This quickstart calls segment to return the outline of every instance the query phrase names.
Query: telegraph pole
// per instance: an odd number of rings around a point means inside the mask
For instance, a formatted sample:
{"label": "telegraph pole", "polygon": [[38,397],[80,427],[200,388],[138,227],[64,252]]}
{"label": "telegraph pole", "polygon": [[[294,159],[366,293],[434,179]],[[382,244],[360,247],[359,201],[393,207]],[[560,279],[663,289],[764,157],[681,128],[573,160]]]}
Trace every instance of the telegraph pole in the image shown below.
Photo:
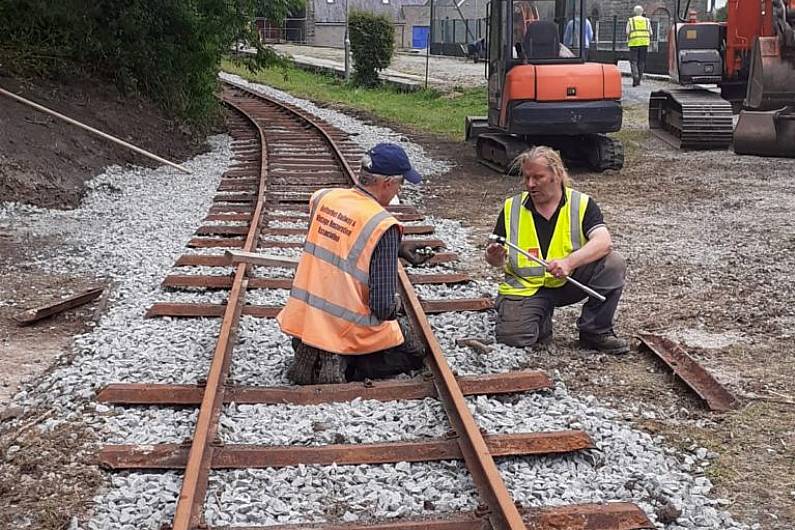
{"label": "telegraph pole", "polygon": [[433,26],[434,0],[430,0],[429,23],[429,33],[427,37],[426,48],[426,54],[425,77],[425,89],[428,89],[429,58],[431,45],[433,41]]}
{"label": "telegraph pole", "polygon": [[350,74],[351,64],[350,57],[350,47],[349,24],[349,0],[345,0],[345,23],[344,46],[344,74],[346,82],[350,80]]}

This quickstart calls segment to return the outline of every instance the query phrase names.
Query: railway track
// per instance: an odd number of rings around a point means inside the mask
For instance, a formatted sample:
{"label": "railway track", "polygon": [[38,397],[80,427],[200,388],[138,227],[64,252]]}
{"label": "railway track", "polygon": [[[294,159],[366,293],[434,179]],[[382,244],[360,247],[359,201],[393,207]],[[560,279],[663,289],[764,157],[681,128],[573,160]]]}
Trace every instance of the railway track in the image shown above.
{"label": "railway track", "polygon": [[[275,268],[254,267],[249,261],[234,262],[232,275],[206,274],[168,275],[162,287],[174,290],[226,290],[225,303],[157,303],[148,308],[147,317],[206,317],[220,319],[220,328],[207,377],[197,385],[142,384],[110,384],[98,393],[99,402],[132,406],[146,405],[200,407],[193,437],[182,444],[134,445],[106,445],[100,450],[99,462],[112,469],[184,469],[184,476],[171,528],[178,530],[205,528],[204,509],[210,473],[216,469],[270,468],[301,465],[370,464],[463,459],[483,503],[473,512],[448,513],[432,519],[372,522],[365,528],[483,529],[606,529],[626,530],[653,527],[641,509],[632,503],[583,504],[536,508],[516,505],[495,464],[494,457],[566,454],[595,447],[587,432],[575,430],[490,435],[482,432],[468,407],[465,396],[540,391],[553,386],[548,376],[540,371],[517,371],[478,377],[458,377],[451,370],[426,315],[433,313],[487,310],[493,305],[490,298],[419,299],[413,285],[455,284],[469,282],[468,276],[457,273],[428,273],[399,269],[399,288],[411,322],[428,347],[427,374],[413,379],[305,387],[285,386],[269,387],[237,386],[227,383],[242,315],[272,319],[282,307],[277,303],[257,303],[257,293],[290,289],[290,261],[274,258]],[[292,257],[300,253],[310,194],[319,188],[352,185],[362,152],[345,133],[319,121],[298,109],[226,83],[221,98],[231,109],[230,125],[235,163],[224,175],[210,211],[188,246],[196,250],[178,258],[175,267],[229,267],[231,262],[225,251],[232,249],[272,256]],[[384,401],[420,399],[433,396],[441,402],[451,428],[443,438],[368,444],[335,444],[315,446],[276,446],[222,443],[218,433],[224,404],[318,404],[349,401],[358,398]],[[444,249],[444,242],[433,238],[434,226],[424,224],[424,216],[412,206],[396,205],[389,210],[408,227],[405,233],[431,247]],[[440,251],[431,262],[437,264],[456,260],[455,253]],[[318,526],[325,528],[364,528],[355,524]],[[286,525],[267,528],[304,528],[308,525]]]}

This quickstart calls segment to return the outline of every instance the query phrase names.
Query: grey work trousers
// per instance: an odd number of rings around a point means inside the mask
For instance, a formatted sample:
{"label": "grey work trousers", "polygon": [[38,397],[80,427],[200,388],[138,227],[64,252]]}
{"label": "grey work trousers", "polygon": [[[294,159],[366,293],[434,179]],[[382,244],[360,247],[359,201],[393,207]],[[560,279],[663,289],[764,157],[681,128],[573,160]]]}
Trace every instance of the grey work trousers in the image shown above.
{"label": "grey work trousers", "polygon": [[634,84],[639,84],[643,75],[645,72],[648,47],[646,46],[635,46],[629,48],[629,57],[632,76]]}
{"label": "grey work trousers", "polygon": [[532,296],[527,297],[507,296],[499,295],[496,300],[497,318],[495,329],[496,340],[501,343],[519,347],[529,347],[552,336],[552,319],[554,308],[571,305],[587,298],[576,326],[581,333],[599,335],[612,332],[615,313],[625,284],[626,268],[626,261],[618,252],[610,252],[607,256],[575,270],[571,277],[587,285],[607,298],[604,303],[588,296],[577,287],[568,282],[559,288],[542,288]]}

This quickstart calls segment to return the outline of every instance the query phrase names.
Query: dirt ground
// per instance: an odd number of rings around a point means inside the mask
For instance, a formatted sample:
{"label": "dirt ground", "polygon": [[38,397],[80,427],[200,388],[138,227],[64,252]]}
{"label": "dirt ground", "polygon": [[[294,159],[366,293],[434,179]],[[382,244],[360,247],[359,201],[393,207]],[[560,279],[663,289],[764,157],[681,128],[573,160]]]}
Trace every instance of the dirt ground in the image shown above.
{"label": "dirt ground", "polygon": [[[44,207],[75,207],[81,198],[83,182],[104,167],[115,164],[151,165],[149,159],[0,94],[0,201],[20,201]],[[152,104],[138,98],[122,98],[112,86],[89,80],[54,81],[39,80],[22,80],[5,76],[0,65],[0,87],[167,159],[179,162],[202,150],[204,141],[189,130],[168,119]]]}
{"label": "dirt ground", "polygon": [[[54,358],[67,350],[72,336],[85,332],[92,325],[101,301],[96,301],[27,326],[20,326],[14,318],[25,310],[57,302],[62,298],[81,293],[91,288],[106,285],[102,279],[49,274],[30,268],[17,269],[17,264],[29,258],[29,244],[35,240],[25,237],[24,232],[13,232],[0,239],[0,267],[4,268],[3,281],[0,290],[0,343],[3,353],[0,357],[0,408],[17,389],[20,383],[44,371]],[[55,246],[56,242],[36,241],[36,245],[47,244]]]}
{"label": "dirt ground", "polygon": [[51,368],[55,359],[67,353],[73,336],[87,331],[98,317],[103,307],[102,299],[21,328],[13,318],[23,310],[55,302],[64,297],[82,292],[88,288],[107,285],[103,279],[49,274],[20,264],[31,258],[31,249],[46,247],[56,249],[59,242],[42,240],[28,234],[22,228],[0,237],[0,268],[4,271],[0,291],[0,422],[0,528],[34,528],[46,530],[60,530],[68,527],[73,517],[88,510],[96,488],[100,483],[100,471],[92,462],[93,454],[90,449],[94,434],[79,423],[69,422],[43,434],[35,428],[51,416],[52,411],[5,405],[24,381],[37,377]]}
{"label": "dirt ground", "polygon": [[[0,201],[18,201],[49,208],[71,208],[76,206],[83,194],[83,184],[107,166],[129,164],[150,165],[149,159],[4,96],[0,96]],[[4,270],[0,293],[0,343],[4,352],[0,359],[0,405],[14,392],[19,382],[43,370],[67,345],[72,336],[83,331],[94,315],[92,304],[21,329],[12,318],[16,313],[104,284],[102,279],[48,274],[34,269],[20,269],[17,265],[31,258],[33,249],[43,248],[57,249],[57,241],[42,241],[22,227],[0,235],[0,266]],[[112,86],[85,79],[57,82],[45,80],[24,80],[5,76],[0,68],[0,87],[20,95],[121,139],[177,162],[190,158],[204,149],[204,140],[189,129],[166,118],[154,105],[139,98],[123,98]]]}
{"label": "dirt ground", "polygon": [[[592,395],[626,413],[625,419],[683,449],[707,448],[719,455],[705,471],[715,485],[714,493],[739,520],[768,529],[795,529],[795,361],[792,354],[795,296],[790,286],[795,268],[795,231],[789,206],[795,198],[795,161],[736,156],[732,153],[678,152],[655,138],[643,126],[644,107],[627,108],[627,126],[620,135],[628,150],[624,170],[599,174],[572,170],[575,187],[593,196],[601,206],[617,248],[629,262],[628,281],[619,311],[617,333],[629,337],[643,331],[662,334],[679,341],[741,400],[738,408],[726,414],[712,413],[650,353],[638,351],[636,339],[632,353],[621,359],[577,350],[575,324],[578,308],[558,309],[555,316],[555,344],[552,350],[529,353],[527,365],[557,372],[573,392]],[[475,231],[483,249],[505,198],[520,191],[518,179],[497,174],[476,163],[472,146],[415,134],[414,139],[439,156],[455,159],[460,165],[444,176],[431,178],[425,189],[424,212],[460,220]],[[497,280],[500,272],[489,268],[479,257],[469,261],[474,273]]]}
{"label": "dirt ground", "polygon": [[[42,436],[34,427],[46,419],[47,411],[6,407],[9,397],[16,393],[21,382],[39,376],[50,368],[57,357],[68,352],[72,337],[89,329],[102,311],[102,299],[23,328],[12,318],[24,310],[41,306],[107,283],[103,278],[49,274],[27,263],[37,250],[59,251],[59,241],[45,240],[20,225],[0,234],[0,406],[0,528],[66,529],[72,517],[88,508],[99,480],[99,470],[90,463],[92,455],[85,453],[94,435],[79,424],[68,423]],[[85,182],[110,164],[150,165],[150,160],[0,95],[0,201],[18,201],[50,208],[71,208],[79,204]],[[204,150],[204,138],[170,120],[149,103],[139,99],[121,97],[113,87],[84,80],[61,83],[40,80],[26,81],[4,77],[0,68],[0,86],[166,158],[180,162]]]}

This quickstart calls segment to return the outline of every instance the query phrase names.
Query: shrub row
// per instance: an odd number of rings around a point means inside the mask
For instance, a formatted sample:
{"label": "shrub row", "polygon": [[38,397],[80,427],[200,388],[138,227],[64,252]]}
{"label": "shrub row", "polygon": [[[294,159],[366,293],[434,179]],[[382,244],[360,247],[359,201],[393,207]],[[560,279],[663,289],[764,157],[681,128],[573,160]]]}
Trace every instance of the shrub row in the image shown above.
{"label": "shrub row", "polygon": [[[237,40],[259,47],[253,25],[256,10],[269,3],[281,9],[297,0],[270,0],[266,2],[250,0],[71,0],[5,0],[0,3],[0,68],[12,74],[57,76],[82,74],[114,82],[123,93],[137,92],[160,104],[165,110],[198,125],[205,125],[213,119],[217,105],[214,96],[218,66],[222,57]],[[273,62],[273,54],[262,53],[259,62]]]}

